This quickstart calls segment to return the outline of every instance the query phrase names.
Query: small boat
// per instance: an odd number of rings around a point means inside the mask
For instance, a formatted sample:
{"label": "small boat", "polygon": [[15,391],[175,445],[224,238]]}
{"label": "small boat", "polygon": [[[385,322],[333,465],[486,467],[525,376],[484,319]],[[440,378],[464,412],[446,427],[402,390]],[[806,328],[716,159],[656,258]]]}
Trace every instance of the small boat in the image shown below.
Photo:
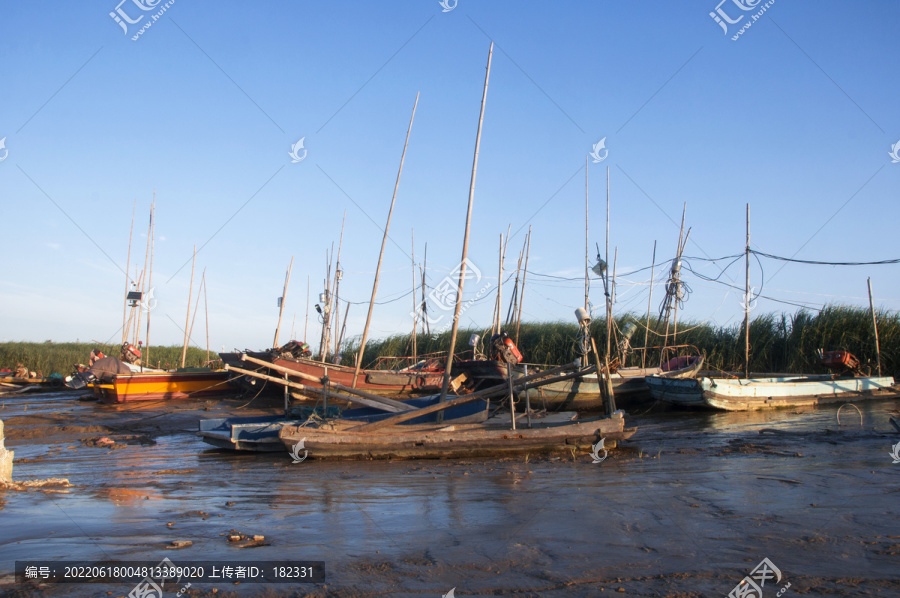
{"label": "small boat", "polygon": [[95,396],[103,402],[111,404],[147,400],[179,399],[198,398],[207,396],[232,394],[234,390],[227,384],[229,372],[195,368],[170,372],[150,372],[113,375],[112,380],[98,381],[90,384]]}
{"label": "small boat", "polygon": [[[213,418],[200,421],[198,435],[207,443],[219,448],[253,451],[282,451],[284,447],[279,437],[280,430],[287,426],[297,426],[309,418],[288,417],[283,415],[231,418]],[[444,411],[444,421],[448,423],[463,424],[484,422],[489,416],[490,400],[481,400],[454,407]],[[337,410],[342,421],[354,421],[358,424],[373,422],[389,417],[392,413],[369,407]],[[419,408],[430,406],[437,403],[438,396],[411,399],[405,402],[412,407]],[[412,425],[435,422],[437,414],[431,413],[412,419],[405,423]],[[319,410],[313,411],[318,415]]]}
{"label": "small boat", "polygon": [[[649,375],[670,378],[690,378],[698,374],[704,362],[704,357],[700,355],[673,357],[660,367],[651,368],[628,367],[619,369],[609,374],[617,407],[625,407],[648,400],[652,397],[646,379]],[[590,411],[603,409],[604,405],[597,374],[593,373],[570,379],[543,385],[531,392],[531,404],[553,410],[571,410]],[[496,383],[496,379],[506,379],[506,365],[497,361],[472,361],[454,363],[454,375],[458,368],[477,381],[482,377]],[[523,374],[514,368],[513,373],[514,379]]]}
{"label": "small boat", "polygon": [[[321,382],[314,382],[310,377],[320,380],[326,376],[331,383],[351,387],[377,395],[395,398],[425,396],[441,391],[444,367],[440,359],[423,359],[406,368],[396,369],[361,369],[354,385],[355,368],[337,364],[320,362],[297,355],[296,352],[283,351],[284,347],[267,352],[221,353],[220,357],[227,366],[243,368],[248,365],[243,360],[245,356],[270,363],[279,368],[284,368],[306,379],[307,385],[314,389],[321,389]],[[247,376],[232,376],[236,380],[246,380]]]}
{"label": "small boat", "polygon": [[750,410],[817,405],[827,403],[884,398],[895,398],[900,396],[900,390],[892,377],[837,377],[833,375],[753,378],[717,378],[703,377],[692,379],[685,379],[650,376],[646,378],[651,394],[658,400],[685,407],[704,407],[725,410]]}
{"label": "small boat", "polygon": [[286,449],[293,455],[302,454],[314,459],[429,459],[483,457],[581,451],[589,451],[603,440],[602,449],[614,448],[616,443],[633,435],[637,428],[624,428],[624,413],[618,411],[609,417],[574,420],[574,412],[550,414],[543,418],[532,416],[532,427],[528,428],[524,416],[519,416],[517,429],[510,429],[510,414],[495,416],[481,424],[449,424],[389,425],[369,431],[360,429],[357,422],[339,420],[320,427],[290,425],[281,429],[279,436]]}

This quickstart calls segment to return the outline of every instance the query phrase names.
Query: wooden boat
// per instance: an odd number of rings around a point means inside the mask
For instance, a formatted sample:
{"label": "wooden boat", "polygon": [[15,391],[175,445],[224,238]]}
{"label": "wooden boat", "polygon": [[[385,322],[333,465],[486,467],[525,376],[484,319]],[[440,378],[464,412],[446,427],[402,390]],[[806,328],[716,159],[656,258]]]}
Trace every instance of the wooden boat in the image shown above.
{"label": "wooden boat", "polygon": [[230,394],[234,391],[227,385],[228,373],[223,371],[198,370],[200,371],[150,372],[115,375],[109,382],[95,382],[90,384],[95,396],[102,401],[109,404],[146,400],[181,399]]}
{"label": "wooden boat", "polygon": [[759,378],[716,378],[676,379],[653,376],[646,377],[647,383],[654,398],[679,406],[692,407],[705,407],[726,410],[755,410],[782,407],[795,407],[837,402],[899,397],[900,391],[892,377],[836,377],[832,375]]}
{"label": "wooden boat", "polygon": [[[437,360],[423,360],[407,368],[387,370],[371,369],[360,371],[355,388],[377,395],[396,398],[405,397],[427,396],[441,390],[443,378],[443,365]],[[323,388],[320,382],[311,381],[308,377],[320,380],[327,375],[330,383],[349,387],[353,386],[355,368],[336,364],[326,363],[273,351],[271,352],[246,352],[246,355],[262,360],[305,376],[306,384],[316,390]],[[241,361],[243,353],[223,353],[219,355],[228,366],[244,367],[248,365]],[[315,397],[314,391],[311,396]]]}
{"label": "wooden boat", "polygon": [[[283,451],[284,446],[279,437],[279,432],[286,426],[299,425],[308,418],[289,417],[278,415],[235,418],[213,418],[200,421],[198,435],[207,443],[219,448],[253,451]],[[481,400],[454,407],[444,411],[444,421],[448,423],[461,424],[484,422],[489,416],[490,400]],[[359,424],[382,420],[394,414],[371,408],[355,408],[342,411],[339,416],[342,420],[355,422]],[[438,396],[415,398],[406,402],[410,407],[421,408],[436,404]],[[432,413],[409,420],[406,424],[412,425],[428,423],[436,421],[436,414]]]}
{"label": "wooden boat", "polygon": [[[671,359],[660,368],[640,368],[634,367],[620,368],[610,375],[617,407],[626,407],[651,399],[646,377],[655,375],[670,378],[690,378],[698,374],[704,362],[703,356],[684,356]],[[604,406],[597,374],[591,373],[567,380],[545,384],[531,391],[530,397],[531,405],[535,407],[544,407],[551,410],[577,410],[586,411],[601,410]],[[477,380],[483,379],[493,384],[499,379],[506,379],[505,364],[491,361],[461,362],[454,365],[454,375],[458,367]],[[521,375],[517,368],[513,374],[515,378]],[[492,369],[488,364],[496,364]]]}
{"label": "wooden boat", "polygon": [[634,434],[637,428],[625,428],[623,413],[617,410],[611,417],[594,418],[573,422],[574,412],[551,414],[544,418],[533,418],[533,427],[528,428],[525,417],[520,415],[516,431],[510,429],[510,414],[496,416],[481,424],[450,424],[389,425],[370,431],[358,429],[359,423],[339,420],[320,427],[300,426],[294,425],[283,427],[278,436],[291,454],[305,454],[312,459],[424,459],[480,457],[579,451],[588,451],[603,438],[605,449],[613,448],[619,440],[627,439]]}

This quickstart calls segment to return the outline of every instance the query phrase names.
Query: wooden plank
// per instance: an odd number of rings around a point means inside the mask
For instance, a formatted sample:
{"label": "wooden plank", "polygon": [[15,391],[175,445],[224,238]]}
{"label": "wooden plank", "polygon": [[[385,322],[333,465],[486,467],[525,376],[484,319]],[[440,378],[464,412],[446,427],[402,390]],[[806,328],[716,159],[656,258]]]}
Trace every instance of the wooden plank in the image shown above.
{"label": "wooden plank", "polygon": [[344,385],[332,382],[330,385],[331,387],[342,391],[346,393],[352,394],[386,405],[395,407],[402,411],[410,411],[418,409],[406,403],[357,389],[352,388]]}
{"label": "wooden plank", "polygon": [[[396,412],[412,410],[415,408],[401,402],[391,399],[356,389],[332,382],[330,385],[334,388],[346,392],[365,398],[371,401],[392,407],[392,409],[384,409],[388,411]],[[242,361],[246,361],[263,366],[287,375],[296,377],[321,384],[322,380],[313,376],[300,372],[243,354]],[[319,389],[308,388],[312,391],[318,391]]]}
{"label": "wooden plank", "polygon": [[[304,385],[261,373],[242,369],[226,364],[225,369],[228,371],[233,371],[245,375],[265,380],[299,390],[304,391],[319,391],[322,389],[308,387]],[[345,401],[395,413],[404,411],[394,406],[370,400],[366,398],[351,396],[329,391],[328,395]],[[413,418],[417,415],[418,410],[414,410]]]}
{"label": "wooden plank", "polygon": [[[446,401],[408,413],[399,414],[380,421],[366,424],[352,428],[356,432],[370,432],[383,427],[404,422],[418,416],[440,411],[454,406],[464,404],[478,399],[508,393],[507,383],[503,383],[484,390]],[[569,374],[535,382],[530,381],[549,375],[577,367],[577,364],[573,363],[518,379],[513,385],[515,389],[524,390],[537,387],[541,385],[584,375],[596,370],[595,365],[583,370]]]}
{"label": "wooden plank", "polygon": [[246,361],[258,365],[266,367],[273,370],[300,378],[311,382],[315,382],[321,385],[321,379],[310,375],[283,367],[270,362],[255,358],[246,354],[241,354],[241,361]]}

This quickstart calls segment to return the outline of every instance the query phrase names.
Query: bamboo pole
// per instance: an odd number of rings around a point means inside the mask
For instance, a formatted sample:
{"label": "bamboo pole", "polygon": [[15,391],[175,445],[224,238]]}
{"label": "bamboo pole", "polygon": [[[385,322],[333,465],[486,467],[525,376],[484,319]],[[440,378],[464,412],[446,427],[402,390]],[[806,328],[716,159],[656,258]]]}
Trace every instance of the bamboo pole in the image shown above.
{"label": "bamboo pole", "polygon": [[205,267],[202,273],[200,286],[198,289],[198,295],[195,303],[195,307],[188,334],[188,338],[189,342],[192,337],[192,333],[196,318],[197,313],[199,310],[199,304],[201,293],[205,287]]}
{"label": "bamboo pole", "polygon": [[876,349],[877,369],[878,376],[882,375],[879,340],[876,317],[874,310],[872,285],[870,277],[867,277],[868,294],[871,314],[872,318]]}
{"label": "bamboo pole", "polygon": [[520,295],[518,310],[518,316],[516,324],[516,344],[518,344],[519,338],[519,331],[521,322],[525,290],[525,284],[527,276],[527,268],[530,251],[531,231],[531,227],[530,225],[527,237],[527,244],[525,260],[525,265],[523,273],[522,284]]}
{"label": "bamboo pole", "polygon": [[335,347],[335,354],[339,355],[340,351],[340,347],[345,333],[347,321],[349,310],[351,304],[347,303],[344,316],[343,321],[341,328],[340,333],[337,338],[337,341]]}
{"label": "bamboo pole", "polygon": [[[131,307],[128,318],[128,335],[126,338],[126,343],[129,336],[132,339],[130,343],[134,344],[138,332],[137,325],[137,320],[135,317],[135,312],[141,310],[140,301]],[[143,281],[144,272],[138,272],[137,265],[135,265],[135,289],[139,288]]]}
{"label": "bamboo pole", "polygon": [[430,326],[427,315],[427,305],[425,293],[426,285],[427,253],[427,242],[424,249],[423,262],[420,268],[421,276],[421,289],[422,301],[421,308],[423,316],[422,320],[423,322],[422,328],[425,335],[430,335]]}
{"label": "bamboo pole", "polygon": [[[324,281],[325,293],[324,291],[325,299],[323,309],[323,319],[319,350],[320,352],[320,362],[325,362],[329,346],[328,337],[328,332],[330,324],[331,295],[330,292],[331,270],[331,257],[326,249],[326,276]],[[332,253],[333,251],[333,242],[332,244]]]}
{"label": "bamboo pole", "polygon": [[609,279],[609,269],[608,265],[609,261],[609,240],[610,218],[610,182],[609,167],[607,167],[607,185],[606,218],[606,240],[605,259],[607,266],[604,274],[606,281],[605,287],[607,335],[606,342],[606,354],[607,360],[611,350],[610,338],[611,326],[611,314],[612,310],[611,301]]}
{"label": "bamboo pole", "polygon": [[589,157],[586,155],[585,162],[585,285],[584,308],[588,315],[590,314],[589,307],[589,265],[590,261],[589,254],[589,216],[588,195],[589,191],[588,182],[588,169]]}
{"label": "bamboo pole", "polygon": [[668,342],[670,318],[674,301],[676,309],[679,284],[680,264],[686,207],[686,202],[683,207],[683,211],[681,225],[676,250],[676,256],[673,261],[666,290],[666,295],[661,312],[661,316],[665,313],[665,332],[662,349],[660,355],[660,366],[662,362]]}
{"label": "bamboo pole", "polygon": [[502,288],[503,263],[504,259],[504,237],[502,233],[500,235],[499,245],[498,282],[497,293],[494,313],[494,317],[492,325],[492,334],[499,334],[501,326],[500,325],[501,316]]}
{"label": "bamboo pole", "polygon": [[[469,193],[463,246],[457,290],[456,302],[449,349],[445,369],[440,398],[440,402],[445,402],[449,385],[455,348],[465,275],[472,210],[478,158],[490,71],[493,46],[493,42],[491,42],[488,59],[479,119],[477,131]],[[438,423],[442,423],[442,417],[438,416]]]}
{"label": "bamboo pole", "polygon": [[306,309],[305,323],[304,328],[304,343],[307,343],[308,331],[309,305],[310,301],[310,277],[308,274],[308,287]]}
{"label": "bamboo pole", "polygon": [[207,355],[206,362],[208,368],[210,361],[209,337],[208,316],[207,288],[204,284],[204,310],[206,325],[206,339]]}
{"label": "bamboo pole", "polygon": [[367,317],[356,362],[356,366],[351,387],[356,388],[357,381],[363,358],[377,291],[381,266],[393,210],[395,203],[404,161],[419,96],[419,93],[417,93],[407,133],[391,203],[390,206],[379,255]]}
{"label": "bamboo pole", "polygon": [[278,340],[286,298],[292,267],[294,257],[292,256],[286,275],[284,286],[279,308],[279,314],[273,342],[273,347],[278,348]]}
{"label": "bamboo pole", "polygon": [[[153,291],[152,282],[153,262],[155,242],[154,238],[155,234],[155,189],[154,189],[150,215],[150,221],[151,221],[149,234],[150,238],[150,264],[148,274],[148,286],[149,292],[152,296]],[[145,346],[144,353],[142,357],[142,363],[149,363],[150,353],[149,333],[150,327],[150,306],[148,299],[147,304],[147,311],[145,339]],[[142,306],[145,299],[142,295]]]}
{"label": "bamboo pole", "polygon": [[[609,311],[607,318],[607,346],[611,348],[611,342],[612,338],[615,334],[615,328],[612,315],[614,302],[615,302],[616,286],[617,253],[617,246],[614,246],[614,256],[612,274],[612,280],[610,286]],[[607,353],[607,359],[609,359],[610,351],[608,348]]]}
{"label": "bamboo pole", "polygon": [[[142,309],[146,287],[146,278],[144,278],[141,287],[141,303],[139,306],[137,322],[133,344],[138,345],[141,326]],[[145,253],[145,260],[143,272],[147,273],[147,266],[150,250],[150,245],[152,230],[152,208],[151,213],[150,220],[148,224],[148,235]]]}
{"label": "bamboo pole", "polygon": [[745,333],[745,378],[749,378],[749,323],[750,301],[749,270],[750,242],[749,215],[749,202],[746,206],[746,233],[745,256],[745,294],[744,309],[745,315],[744,319]]}
{"label": "bamboo pole", "polygon": [[642,357],[642,369],[646,368],[646,360],[649,344],[649,334],[650,320],[652,301],[652,295],[654,276],[655,262],[655,258],[657,242],[654,240],[653,252],[651,262],[651,270],[648,301],[647,322],[645,329],[645,338],[644,349]]}
{"label": "bamboo pole", "polygon": [[507,311],[506,322],[505,326],[512,326],[517,321],[518,313],[519,284],[525,251],[525,246],[527,242],[527,237],[523,243],[523,247],[517,261],[516,274],[514,282],[513,290],[511,294],[509,306]]}
{"label": "bamboo pole", "polygon": [[[339,295],[339,288],[343,273],[340,260],[342,251],[342,244],[346,215],[346,209],[342,219],[342,226],[339,241],[337,259],[335,264],[334,281],[333,286],[335,290],[333,303],[335,318],[333,323],[335,331],[340,330]],[[339,344],[336,342],[333,354],[338,354]],[[341,335],[335,335],[335,340]]]}
{"label": "bamboo pole", "polygon": [[196,256],[196,244],[194,248],[192,263],[192,270],[189,289],[189,296],[187,304],[187,310],[185,330],[181,367],[185,368],[187,345],[188,347],[188,330],[190,319],[190,303],[192,296],[192,289]]}
{"label": "bamboo pole", "polygon": [[[131,225],[126,265],[125,270],[126,279],[125,290],[125,296],[127,297],[129,290],[129,284],[131,279],[129,274],[130,264],[130,257],[132,242],[134,219],[136,208],[136,199],[133,206],[133,211]],[[122,343],[124,344],[127,340],[128,331],[127,326],[128,301],[126,299],[123,306],[123,316]]]}
{"label": "bamboo pole", "polygon": [[412,252],[411,256],[412,266],[412,277],[413,285],[412,289],[413,317],[413,322],[411,342],[412,358],[413,364],[416,360],[417,354],[417,332],[418,322],[416,306],[416,275],[415,252],[414,229],[411,229],[411,242]]}

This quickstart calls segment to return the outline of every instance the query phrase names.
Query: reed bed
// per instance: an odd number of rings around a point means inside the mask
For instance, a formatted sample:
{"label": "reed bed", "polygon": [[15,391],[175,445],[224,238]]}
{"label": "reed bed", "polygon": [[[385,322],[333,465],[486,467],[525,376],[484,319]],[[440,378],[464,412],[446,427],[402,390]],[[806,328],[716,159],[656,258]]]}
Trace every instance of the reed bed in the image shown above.
{"label": "reed bed", "polygon": [[[755,372],[784,373],[825,373],[816,356],[817,350],[847,350],[857,356],[864,365],[864,371],[876,372],[875,339],[870,311],[855,307],[832,305],[817,313],[802,310],[796,313],[766,314],[758,315],[750,321],[750,371]],[[688,321],[679,322],[674,344],[692,346],[707,357],[707,369],[736,372],[744,370],[744,322],[726,327]],[[576,358],[576,341],[579,330],[575,323],[563,322],[522,323],[516,343],[528,363],[555,365],[570,362]],[[876,311],[881,353],[882,373],[889,376],[900,372],[900,312]],[[363,363],[372,366],[380,357],[410,355],[410,334],[400,334],[367,343]],[[612,343],[614,354],[616,343],[629,322],[637,325],[631,341],[631,347],[643,347],[647,327],[645,316],[627,314],[615,318],[615,333]],[[439,334],[417,334],[416,341],[418,355],[447,351],[450,331]],[[485,348],[491,330],[466,328],[459,330],[456,353],[472,355],[468,340],[472,334],[480,335]],[[598,319],[591,325],[591,334],[601,352],[605,350],[607,325],[604,319]],[[355,338],[345,343],[342,352],[344,363],[354,363],[359,340]],[[651,318],[648,346],[660,345],[665,331]],[[659,350],[649,350],[644,358],[647,367],[657,365],[661,359]],[[642,365],[642,351],[630,352],[625,365]],[[669,345],[676,330],[669,326]],[[516,331],[505,329],[514,339]]]}
{"label": "reed bed", "polygon": [[[105,355],[119,357],[121,352],[121,345],[105,345],[93,343],[58,343],[49,341],[42,343],[18,342],[0,343],[0,368],[15,370],[18,363],[24,364],[29,370],[37,372],[45,376],[54,373],[66,375],[74,371],[74,364],[79,363],[87,364],[91,350],[99,348]],[[181,366],[182,346],[157,347],[153,345],[150,349],[150,362],[145,365],[167,369]],[[186,367],[195,367],[205,365],[207,352],[190,346],[187,352]],[[212,352],[210,356],[213,361],[219,356]]]}
{"label": "reed bed", "polygon": [[[752,319],[750,325],[750,370],[754,372],[820,373],[825,371],[816,360],[816,351],[844,349],[856,355],[864,365],[864,370],[875,372],[876,356],[871,316],[869,310],[833,304],[816,313],[802,310],[792,314],[762,314]],[[14,369],[19,362],[43,374],[72,372],[74,363],[86,363],[92,349],[99,348],[108,355],[119,356],[119,346],[88,343],[56,343],[0,342],[0,367]],[[732,372],[742,371],[744,367],[744,338],[743,323],[730,326],[717,326],[689,321],[679,322],[675,344],[693,346],[706,357],[708,369]],[[528,363],[556,365],[572,362],[577,356],[576,345],[579,329],[575,323],[561,322],[522,323],[518,336],[517,345]],[[900,312],[876,311],[881,350],[882,372],[886,375],[900,374]],[[367,342],[363,365],[372,366],[382,357],[411,355],[410,334],[401,334]],[[627,324],[636,323],[636,331],[631,340],[631,347],[643,347],[647,322],[641,315],[627,314],[615,318],[614,348]],[[178,346],[151,347],[149,366],[169,369],[180,365],[182,348]],[[417,352],[419,356],[444,352],[449,348],[450,330],[437,334],[416,336]],[[457,353],[464,356],[472,354],[468,341],[472,334],[480,335],[482,349],[486,348],[491,330],[467,328],[458,332]],[[599,351],[604,351],[606,346],[606,321],[598,318],[590,328]],[[354,364],[360,338],[350,338],[342,347],[343,364]],[[206,351],[189,346],[186,365],[190,367],[206,365]],[[652,318],[650,323],[649,346],[660,345],[664,332]],[[660,363],[659,350],[649,350],[643,361],[649,367]],[[625,364],[631,366],[643,364],[640,350],[630,353]],[[675,329],[669,326],[670,345]],[[506,330],[515,340],[515,330]]]}

